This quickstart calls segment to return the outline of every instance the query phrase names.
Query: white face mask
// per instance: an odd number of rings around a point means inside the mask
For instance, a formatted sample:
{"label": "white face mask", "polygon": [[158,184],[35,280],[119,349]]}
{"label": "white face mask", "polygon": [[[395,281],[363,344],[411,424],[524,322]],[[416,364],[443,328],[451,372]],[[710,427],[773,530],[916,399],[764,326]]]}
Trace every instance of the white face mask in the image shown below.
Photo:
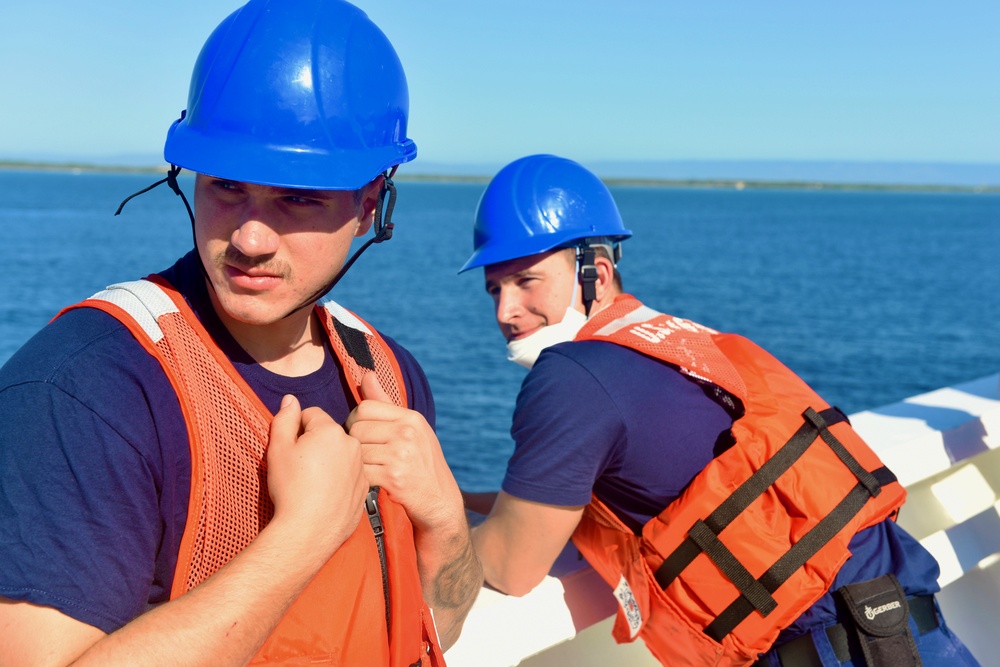
{"label": "white face mask", "polygon": [[508,342],[508,359],[530,370],[536,361],[542,350],[558,343],[571,341],[587,321],[587,317],[581,312],[569,306],[561,321],[555,324],[545,326],[526,337]]}

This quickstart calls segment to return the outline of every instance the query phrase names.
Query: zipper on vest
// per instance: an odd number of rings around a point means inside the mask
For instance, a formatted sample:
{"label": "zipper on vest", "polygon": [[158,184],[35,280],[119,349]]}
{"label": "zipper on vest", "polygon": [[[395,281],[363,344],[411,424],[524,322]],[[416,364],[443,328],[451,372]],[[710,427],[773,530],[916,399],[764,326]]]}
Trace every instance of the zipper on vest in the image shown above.
{"label": "zipper on vest", "polygon": [[380,562],[383,586],[387,635],[390,631],[390,596],[385,542],[384,527],[378,504],[378,495],[379,487],[371,487],[365,502],[366,511],[374,534]]}

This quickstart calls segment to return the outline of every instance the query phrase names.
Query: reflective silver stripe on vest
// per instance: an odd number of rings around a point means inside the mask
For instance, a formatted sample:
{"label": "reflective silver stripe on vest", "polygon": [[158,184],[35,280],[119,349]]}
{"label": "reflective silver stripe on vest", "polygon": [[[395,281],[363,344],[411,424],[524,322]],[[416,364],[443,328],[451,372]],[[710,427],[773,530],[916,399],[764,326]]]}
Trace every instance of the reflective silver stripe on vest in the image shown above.
{"label": "reflective silver stripe on vest", "polygon": [[595,336],[608,336],[616,332],[621,329],[634,324],[645,322],[661,314],[660,312],[645,306],[640,307],[625,315],[609,323],[593,334]]}
{"label": "reflective silver stripe on vest", "polygon": [[156,320],[161,315],[178,312],[177,307],[161,288],[150,281],[140,280],[114,284],[92,296],[91,299],[102,300],[120,307],[129,314],[151,339],[154,344],[159,342],[164,335]]}
{"label": "reflective silver stripe on vest", "polygon": [[318,304],[327,310],[335,320],[348,327],[359,331],[370,336],[374,333],[352,313],[335,302],[331,300],[323,300]]}

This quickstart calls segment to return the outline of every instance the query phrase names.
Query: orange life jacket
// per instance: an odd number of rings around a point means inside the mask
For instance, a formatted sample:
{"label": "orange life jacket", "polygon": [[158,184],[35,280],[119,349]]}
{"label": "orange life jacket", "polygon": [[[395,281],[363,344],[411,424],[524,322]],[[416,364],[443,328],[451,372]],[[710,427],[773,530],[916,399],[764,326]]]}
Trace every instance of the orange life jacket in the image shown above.
{"label": "orange life jacket", "polygon": [[[665,665],[716,666],[748,665],[772,646],[780,630],[791,624],[826,592],[849,554],[848,543],[855,533],[894,515],[905,499],[905,490],[837,410],[831,408],[795,374],[745,337],[724,333],[647,308],[631,296],[623,295],[587,322],[575,340],[611,341],[677,367],[681,372],[712,389],[721,388],[735,418],[731,431],[736,444],[712,460],[677,498],[636,535],[595,496],[572,538],[583,554],[614,590],[620,606],[612,633],[620,644],[641,636],[653,654]],[[670,465],[669,452],[664,450],[664,465]]]}
{"label": "orange life jacket", "polygon": [[[145,349],[159,361],[176,392],[187,426],[191,451],[191,484],[188,516],[179,552],[170,599],[174,599],[200,584],[246,547],[273,516],[273,505],[266,487],[266,455],[272,416],[208,334],[182,296],[160,276],[115,285],[74,307],[99,307],[125,324]],[[369,494],[367,517],[300,594],[252,661],[256,665],[324,664],[405,667],[445,665],[430,612],[422,597],[412,527],[403,508],[381,492]],[[387,345],[369,325],[331,301],[316,308],[357,403],[362,374],[374,369],[387,393],[399,405],[406,405],[405,387],[399,366]]]}

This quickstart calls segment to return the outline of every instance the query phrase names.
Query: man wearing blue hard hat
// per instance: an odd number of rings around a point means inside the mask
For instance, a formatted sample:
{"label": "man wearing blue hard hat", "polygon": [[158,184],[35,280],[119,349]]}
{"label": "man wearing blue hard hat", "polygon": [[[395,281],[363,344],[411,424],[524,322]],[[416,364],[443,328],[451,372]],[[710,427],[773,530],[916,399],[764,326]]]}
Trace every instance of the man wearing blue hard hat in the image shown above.
{"label": "man wearing blue hard hat", "polygon": [[618,642],[640,638],[663,665],[766,665],[774,667],[837,665],[976,665],[975,659],[945,625],[936,604],[938,565],[922,546],[893,522],[906,492],[838,410],[828,405],[785,366],[747,339],[655,311],[623,291],[617,268],[621,242],[630,237],[607,186],[581,165],[554,155],[533,155],[509,163],[489,182],[476,212],[473,255],[461,269],[481,268],[511,360],[530,368],[517,399],[511,431],[515,446],[499,494],[467,494],[467,506],[489,515],[472,532],[487,582],[503,592],[523,596],[542,580],[570,538],[611,587],[620,606],[612,632]]}
{"label": "man wearing blue hard hat", "polygon": [[195,65],[187,109],[168,131],[164,154],[171,167],[165,182],[184,198],[175,178],[181,167],[196,173],[192,226],[195,248],[170,268],[141,280],[117,284],[64,311],[11,358],[0,373],[0,665],[242,665],[247,664],[442,665],[444,649],[454,642],[482,581],[458,489],[434,433],[434,404],[426,378],[412,355],[337,303],[323,298],[347,267],[351,241],[375,226],[375,242],[390,236],[394,169],[417,154],[407,135],[408,95],[404,73],[390,42],[362,11],[341,0],[252,0],[225,19],[209,37]]}

